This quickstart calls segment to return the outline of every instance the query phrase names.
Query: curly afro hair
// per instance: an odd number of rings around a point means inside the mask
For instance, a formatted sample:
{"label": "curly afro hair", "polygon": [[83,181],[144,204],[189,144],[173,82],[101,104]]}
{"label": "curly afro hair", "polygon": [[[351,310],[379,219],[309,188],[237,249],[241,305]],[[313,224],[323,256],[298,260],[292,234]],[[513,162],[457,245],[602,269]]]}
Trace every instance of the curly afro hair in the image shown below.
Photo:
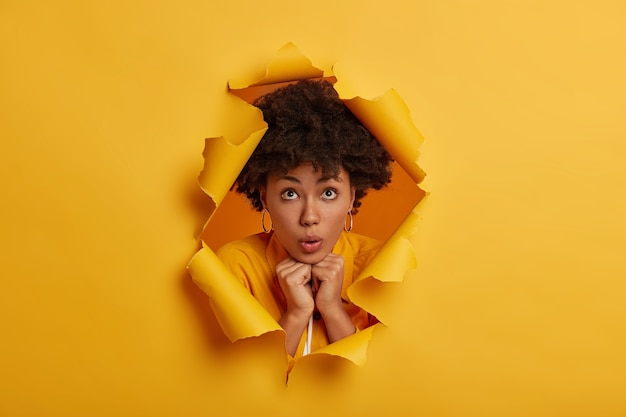
{"label": "curly afro hair", "polygon": [[340,99],[332,84],[327,81],[304,80],[280,88],[259,98],[254,104],[262,110],[268,129],[257,147],[236,180],[236,192],[246,195],[257,211],[262,211],[263,205],[260,196],[260,189],[264,187],[269,173],[281,175],[304,163],[311,163],[315,170],[321,170],[323,175],[333,177],[337,175],[342,166],[349,175],[351,186],[355,188],[355,200],[352,208],[355,215],[368,189],[382,189],[391,179],[393,159],[377,140],[350,111]]}

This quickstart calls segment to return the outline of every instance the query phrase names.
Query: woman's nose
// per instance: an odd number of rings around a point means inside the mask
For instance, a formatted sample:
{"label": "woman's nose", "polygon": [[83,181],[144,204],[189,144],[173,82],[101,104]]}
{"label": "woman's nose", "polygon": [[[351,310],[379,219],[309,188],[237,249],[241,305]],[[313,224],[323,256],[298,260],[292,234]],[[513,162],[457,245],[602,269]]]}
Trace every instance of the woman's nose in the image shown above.
{"label": "woman's nose", "polygon": [[317,207],[314,203],[310,202],[306,202],[303,208],[303,211],[301,217],[301,225],[309,227],[318,224],[320,219],[319,216],[319,212]]}

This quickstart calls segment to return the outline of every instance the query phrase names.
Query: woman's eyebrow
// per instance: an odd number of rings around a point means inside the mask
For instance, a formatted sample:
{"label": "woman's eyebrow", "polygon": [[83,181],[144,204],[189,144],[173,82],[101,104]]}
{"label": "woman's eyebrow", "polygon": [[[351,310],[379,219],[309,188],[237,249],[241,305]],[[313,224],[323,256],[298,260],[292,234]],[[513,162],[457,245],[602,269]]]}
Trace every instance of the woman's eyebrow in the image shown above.
{"label": "woman's eyebrow", "polygon": [[319,180],[318,178],[317,184],[322,183],[330,181],[343,182],[342,177],[341,179],[338,175],[336,176],[322,176]]}
{"label": "woman's eyebrow", "polygon": [[298,178],[293,176],[287,175],[282,175],[284,176],[280,176],[276,179],[280,180],[284,180],[300,184],[301,182]]}
{"label": "woman's eyebrow", "polygon": [[[315,181],[319,184],[320,183],[324,183],[330,181],[343,182],[343,180],[338,176],[324,176]],[[289,175],[283,175],[277,177],[277,180],[284,180],[292,182],[299,184],[301,184],[301,180],[299,178]]]}

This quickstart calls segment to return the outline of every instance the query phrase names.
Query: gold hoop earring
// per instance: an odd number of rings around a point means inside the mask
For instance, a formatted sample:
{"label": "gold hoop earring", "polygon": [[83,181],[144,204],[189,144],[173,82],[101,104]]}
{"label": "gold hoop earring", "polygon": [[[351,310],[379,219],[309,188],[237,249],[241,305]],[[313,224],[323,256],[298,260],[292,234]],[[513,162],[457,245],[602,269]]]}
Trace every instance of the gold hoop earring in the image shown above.
{"label": "gold hoop earring", "polygon": [[345,232],[351,232],[353,227],[353,216],[351,211],[348,211],[349,221],[349,226],[347,229],[344,221],[344,228]]}
{"label": "gold hoop earring", "polygon": [[[262,226],[262,228],[265,233],[269,233],[272,231],[273,227],[273,223],[271,217],[267,208],[264,208],[262,212],[261,220]],[[265,225],[265,218],[266,212],[269,217],[270,221],[269,230]]]}

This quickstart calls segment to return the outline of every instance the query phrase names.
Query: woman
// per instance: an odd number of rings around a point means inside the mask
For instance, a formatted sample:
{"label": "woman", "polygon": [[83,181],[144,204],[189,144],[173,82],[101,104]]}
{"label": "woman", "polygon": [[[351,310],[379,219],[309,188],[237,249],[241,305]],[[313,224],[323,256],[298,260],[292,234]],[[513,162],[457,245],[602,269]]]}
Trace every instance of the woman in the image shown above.
{"label": "woman", "polygon": [[278,322],[286,333],[286,348],[289,355],[296,358],[350,335],[370,325],[373,318],[348,300],[345,292],[353,280],[375,255],[381,244],[377,241],[351,232],[353,217],[368,189],[380,189],[390,181],[392,158],[343,103],[330,82],[306,80],[280,88],[260,98],[255,105],[261,109],[269,128],[235,182],[236,191],[246,195],[256,210],[262,213],[261,220],[265,232],[226,244],[216,254]]}

